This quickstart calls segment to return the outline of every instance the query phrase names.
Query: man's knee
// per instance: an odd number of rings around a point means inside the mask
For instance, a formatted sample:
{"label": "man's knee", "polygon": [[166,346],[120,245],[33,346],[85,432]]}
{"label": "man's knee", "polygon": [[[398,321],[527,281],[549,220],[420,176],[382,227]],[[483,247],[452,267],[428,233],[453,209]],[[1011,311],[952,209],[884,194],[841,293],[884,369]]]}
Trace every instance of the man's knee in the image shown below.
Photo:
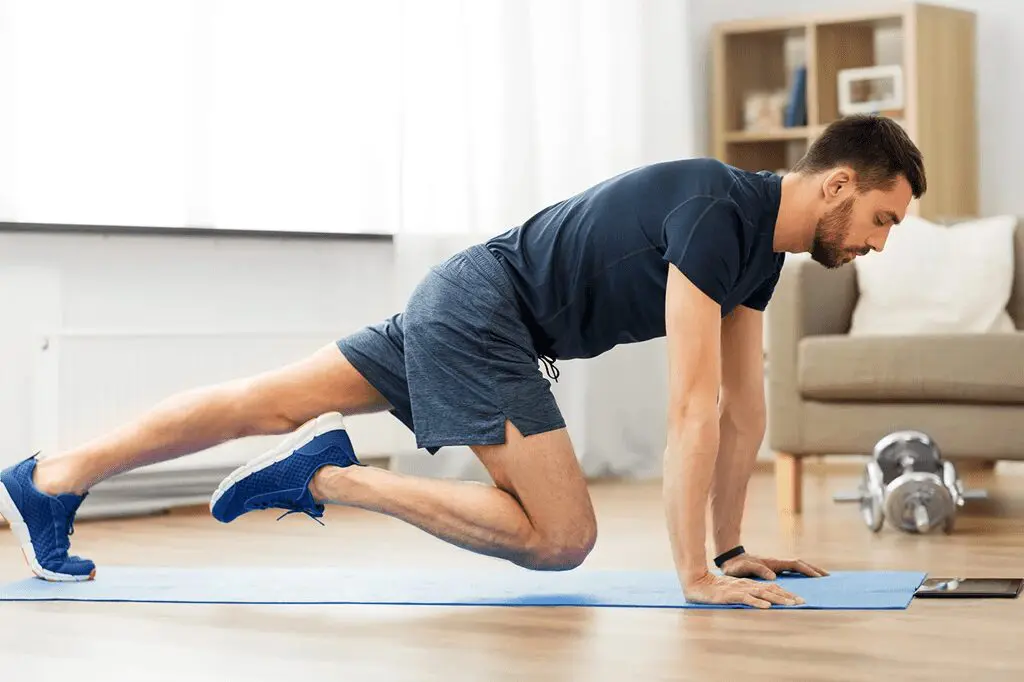
{"label": "man's knee", "polygon": [[555,533],[542,534],[538,533],[536,539],[529,548],[523,565],[534,570],[559,571],[571,570],[580,566],[589,555],[596,544],[597,532],[596,523],[589,522]]}

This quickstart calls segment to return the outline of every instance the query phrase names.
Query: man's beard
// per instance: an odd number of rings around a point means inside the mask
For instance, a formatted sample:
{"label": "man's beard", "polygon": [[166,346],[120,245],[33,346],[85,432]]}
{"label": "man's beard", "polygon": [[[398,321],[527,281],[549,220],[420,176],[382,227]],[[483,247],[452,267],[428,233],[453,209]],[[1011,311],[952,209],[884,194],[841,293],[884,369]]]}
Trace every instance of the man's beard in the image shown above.
{"label": "man's beard", "polygon": [[850,249],[844,246],[850,227],[851,218],[853,210],[854,197],[850,197],[833,209],[820,219],[817,225],[811,250],[811,255],[814,260],[827,268],[836,268],[846,263],[853,255]]}

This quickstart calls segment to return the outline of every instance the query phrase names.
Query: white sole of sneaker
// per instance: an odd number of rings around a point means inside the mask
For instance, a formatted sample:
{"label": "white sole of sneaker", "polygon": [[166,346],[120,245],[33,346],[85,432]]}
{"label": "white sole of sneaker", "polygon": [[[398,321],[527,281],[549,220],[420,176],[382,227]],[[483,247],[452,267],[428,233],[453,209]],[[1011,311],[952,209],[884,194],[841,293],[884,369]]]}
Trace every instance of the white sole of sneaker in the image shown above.
{"label": "white sole of sneaker", "polygon": [[38,562],[27,526],[4,484],[0,481],[0,513],[8,522],[19,544],[26,562],[33,573],[42,579],[53,582],[79,582],[91,580],[95,577],[95,568],[89,575],[72,575],[57,573],[43,568]]}
{"label": "white sole of sneaker", "polygon": [[307,422],[283,440],[273,449],[251,460],[230,473],[219,485],[211,498],[210,505],[211,512],[218,501],[228,489],[249,476],[289,457],[293,452],[320,435],[333,431],[345,429],[343,416],[337,412],[331,412],[319,416]]}

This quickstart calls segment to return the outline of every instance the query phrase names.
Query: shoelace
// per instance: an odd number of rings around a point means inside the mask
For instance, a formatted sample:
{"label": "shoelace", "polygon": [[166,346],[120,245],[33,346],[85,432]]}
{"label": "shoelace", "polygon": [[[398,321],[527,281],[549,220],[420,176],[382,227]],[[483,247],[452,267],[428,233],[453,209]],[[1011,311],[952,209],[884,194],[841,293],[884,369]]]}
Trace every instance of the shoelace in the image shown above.
{"label": "shoelace", "polygon": [[[74,526],[77,510],[77,506],[68,516],[65,530],[65,534],[69,539],[75,532]],[[90,494],[87,492],[82,495],[81,501],[83,501]],[[70,549],[70,538],[67,543],[67,547],[63,548],[66,550]],[[80,507],[81,502],[79,503]]]}
{"label": "shoelace", "polygon": [[303,513],[324,527],[325,525],[314,513],[307,508],[295,504],[277,503],[265,502],[253,506],[258,509],[281,508],[288,510],[276,519],[278,521],[291,514],[296,513]]}
{"label": "shoelace", "polygon": [[544,365],[546,374],[557,383],[560,371],[555,365],[555,359],[545,355],[541,355],[540,359]]}
{"label": "shoelace", "polygon": [[58,538],[56,544],[56,555],[51,554],[51,559],[55,559],[60,560],[66,558],[70,558],[70,549],[71,545],[70,536],[74,534],[74,516],[69,514],[65,527],[64,535]]}
{"label": "shoelace", "polygon": [[311,518],[322,526],[326,525],[318,518],[307,509],[290,509],[277,518],[277,521],[279,521],[288,515],[295,513],[302,513],[306,515]]}
{"label": "shoelace", "polygon": [[[75,561],[81,559],[76,555],[70,555],[71,541],[70,537],[75,533],[74,524],[77,508],[68,514],[66,519],[64,535],[58,538],[56,544],[55,549],[49,553],[45,561],[50,562]],[[87,494],[82,496],[83,500]]]}

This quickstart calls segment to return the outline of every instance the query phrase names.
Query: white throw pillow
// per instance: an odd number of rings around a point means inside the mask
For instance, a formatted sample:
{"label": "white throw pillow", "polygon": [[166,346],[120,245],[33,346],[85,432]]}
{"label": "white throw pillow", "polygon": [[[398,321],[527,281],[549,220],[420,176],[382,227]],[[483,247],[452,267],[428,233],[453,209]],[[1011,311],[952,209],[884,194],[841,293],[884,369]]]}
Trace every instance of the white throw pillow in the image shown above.
{"label": "white throw pillow", "polygon": [[1014,272],[1014,232],[1017,222],[1016,216],[1000,216],[966,221],[947,227],[909,214],[902,223],[892,227],[884,251],[863,256],[854,261],[858,281],[859,297],[852,317],[850,334],[856,336],[943,333],[999,333],[1016,331],[1006,308],[1012,291]]}

